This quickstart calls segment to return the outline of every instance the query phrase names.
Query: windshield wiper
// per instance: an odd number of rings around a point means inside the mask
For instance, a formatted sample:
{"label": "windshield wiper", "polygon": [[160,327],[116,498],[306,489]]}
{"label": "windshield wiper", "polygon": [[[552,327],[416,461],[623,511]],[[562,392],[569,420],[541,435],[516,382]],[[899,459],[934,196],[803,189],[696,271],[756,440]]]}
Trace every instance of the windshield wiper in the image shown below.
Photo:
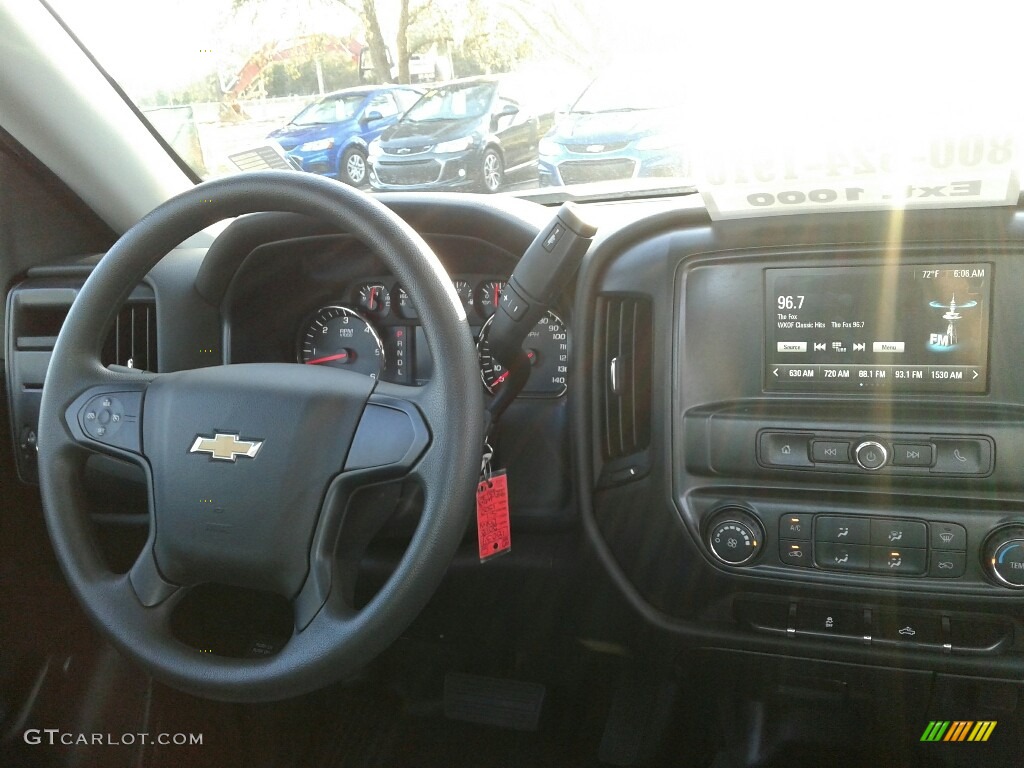
{"label": "windshield wiper", "polygon": [[662,186],[654,185],[644,185],[633,188],[617,188],[606,182],[586,183],[567,188],[552,187],[517,190],[512,190],[508,194],[545,205],[556,205],[567,201],[580,202],[603,202],[630,199],[657,198],[676,196],[686,196],[698,193],[697,187],[690,184],[682,184]]}
{"label": "windshield wiper", "polygon": [[640,111],[645,111],[649,108],[619,107],[615,108],[596,110],[572,110],[571,114],[585,115],[621,113]]}

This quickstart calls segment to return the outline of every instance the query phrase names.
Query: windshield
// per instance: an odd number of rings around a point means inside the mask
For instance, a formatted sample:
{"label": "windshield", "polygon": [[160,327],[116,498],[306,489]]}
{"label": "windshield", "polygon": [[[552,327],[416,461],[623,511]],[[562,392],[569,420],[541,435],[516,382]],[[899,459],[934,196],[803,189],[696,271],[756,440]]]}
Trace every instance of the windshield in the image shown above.
{"label": "windshield", "polygon": [[614,75],[599,77],[590,84],[572,108],[574,113],[592,113],[656,109],[674,105],[679,101],[682,91],[670,83],[651,80],[631,80]]}
{"label": "windshield", "polygon": [[415,121],[460,119],[480,117],[488,111],[496,87],[490,83],[470,83],[449,86],[428,91],[406,114],[405,119]]}
{"label": "windshield", "polygon": [[[756,215],[826,209],[998,204],[1017,199],[1024,106],[1018,82],[1021,12],[1011,4],[979,0],[948,14],[934,4],[865,2],[842,8],[797,0],[763,3],[729,1],[687,6],[656,0],[632,0],[626,8],[620,0],[149,0],[50,0],[54,9],[167,142],[204,179],[266,164],[324,175],[368,191],[488,191],[558,199],[700,192],[713,215]],[[281,129],[293,125],[338,124],[352,117],[363,94],[330,95],[373,84],[381,86],[358,120],[311,139]],[[410,121],[435,125],[437,135],[398,149]],[[487,117],[471,136],[443,134],[445,120]],[[489,148],[504,160],[483,182],[484,157]]]}
{"label": "windshield", "polygon": [[341,122],[353,118],[356,114],[365,97],[360,95],[327,98],[321,102],[311,105],[302,111],[292,120],[291,124],[300,126]]}

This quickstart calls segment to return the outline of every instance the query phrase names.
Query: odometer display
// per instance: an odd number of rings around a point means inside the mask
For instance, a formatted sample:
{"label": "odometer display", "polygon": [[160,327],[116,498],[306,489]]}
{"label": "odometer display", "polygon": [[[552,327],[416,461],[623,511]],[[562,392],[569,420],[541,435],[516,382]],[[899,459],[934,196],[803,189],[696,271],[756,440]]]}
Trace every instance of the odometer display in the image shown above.
{"label": "odometer display", "polygon": [[[544,396],[557,397],[565,393],[567,386],[568,358],[568,335],[566,327],[559,317],[552,312],[548,312],[537,323],[524,340],[523,347],[531,361],[531,373],[522,393]],[[483,384],[492,394],[498,391],[507,376],[505,369],[492,357],[487,336],[493,317],[481,329],[478,351]]]}
{"label": "odometer display", "polygon": [[379,379],[385,364],[383,345],[376,331],[365,319],[352,309],[341,306],[328,306],[318,310],[306,325],[299,340],[298,361],[308,365],[322,365],[350,370],[366,375],[375,380]]}

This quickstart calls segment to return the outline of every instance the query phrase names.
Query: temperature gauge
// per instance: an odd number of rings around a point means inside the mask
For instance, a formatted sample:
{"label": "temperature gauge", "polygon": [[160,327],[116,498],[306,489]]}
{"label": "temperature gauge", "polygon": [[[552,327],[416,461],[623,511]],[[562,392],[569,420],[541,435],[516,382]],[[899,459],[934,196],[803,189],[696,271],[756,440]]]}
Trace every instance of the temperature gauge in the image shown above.
{"label": "temperature gauge", "polygon": [[381,283],[369,283],[359,287],[357,301],[359,307],[368,315],[379,318],[386,316],[390,312],[391,304],[391,296],[387,288]]}
{"label": "temperature gauge", "polygon": [[505,285],[505,281],[491,280],[481,284],[478,289],[478,301],[477,305],[480,315],[485,318],[489,318],[493,316],[499,305],[500,299],[500,295]]}

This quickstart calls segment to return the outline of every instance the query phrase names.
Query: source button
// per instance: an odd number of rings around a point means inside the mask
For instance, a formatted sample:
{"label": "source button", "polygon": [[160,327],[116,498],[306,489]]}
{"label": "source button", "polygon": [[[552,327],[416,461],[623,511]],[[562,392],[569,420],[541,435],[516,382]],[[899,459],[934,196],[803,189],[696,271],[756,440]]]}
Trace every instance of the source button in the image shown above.
{"label": "source button", "polygon": [[783,353],[798,353],[807,351],[807,341],[781,341],[777,343],[777,351]]}

